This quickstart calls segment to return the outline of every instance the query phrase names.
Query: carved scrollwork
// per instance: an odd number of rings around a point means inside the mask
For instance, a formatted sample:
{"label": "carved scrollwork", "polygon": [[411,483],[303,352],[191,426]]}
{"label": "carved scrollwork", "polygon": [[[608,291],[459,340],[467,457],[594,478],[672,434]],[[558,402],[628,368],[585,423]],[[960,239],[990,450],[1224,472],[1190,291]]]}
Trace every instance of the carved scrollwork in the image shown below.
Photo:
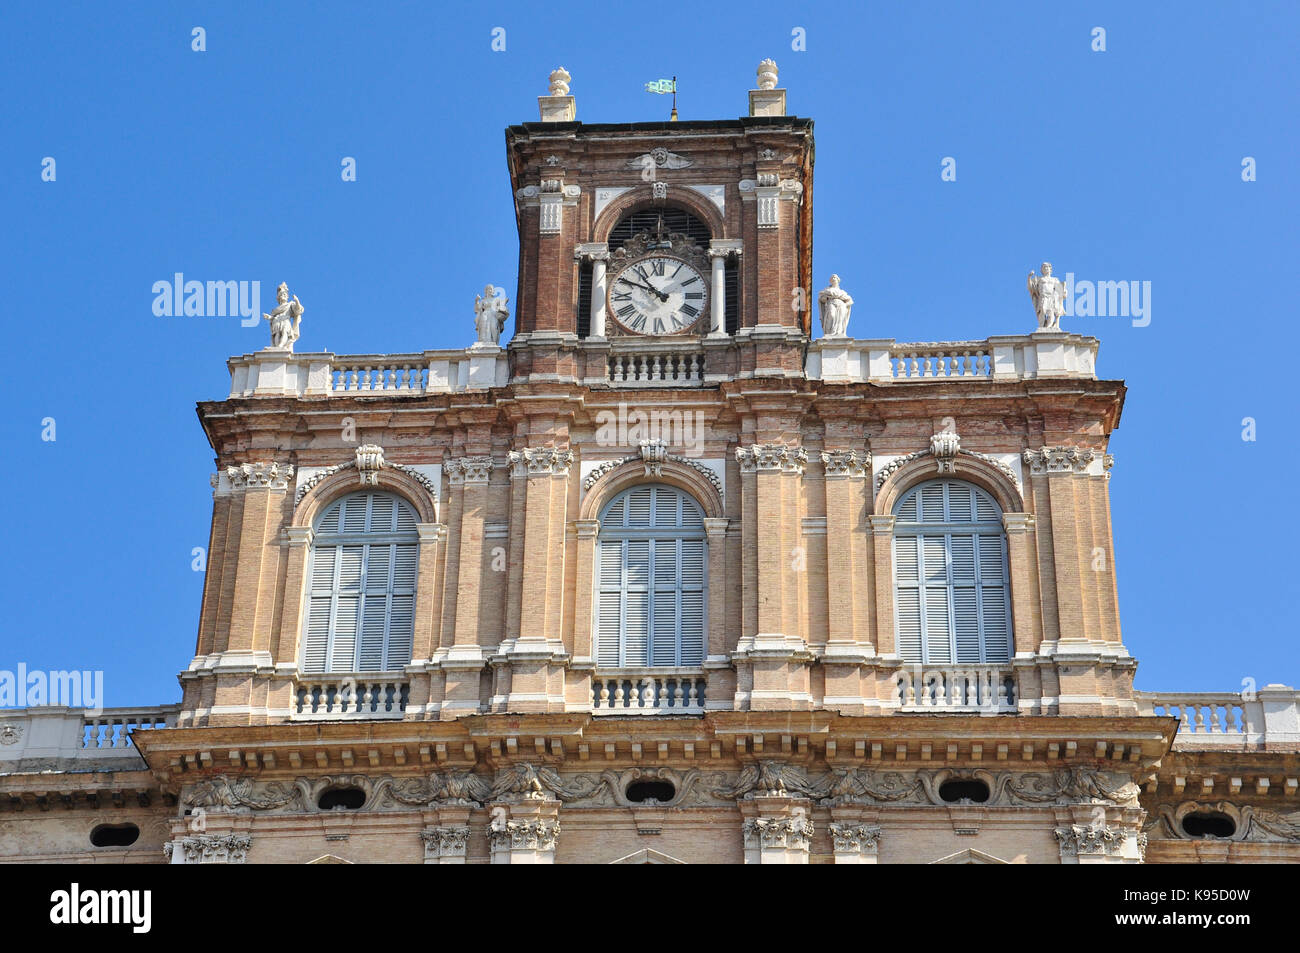
{"label": "carved scrollwork", "polygon": [[590,799],[607,786],[609,782],[605,777],[588,774],[577,775],[566,778],[546,766],[536,766],[530,763],[516,763],[503,768],[499,772],[488,793],[488,800],[555,799],[563,801]]}
{"label": "carved scrollwork", "polygon": [[780,796],[797,795],[814,798],[819,797],[821,792],[807,777],[805,770],[801,767],[777,760],[764,760],[744,765],[733,784],[715,789],[713,793],[720,798],[749,800],[761,796]]}
{"label": "carved scrollwork", "polygon": [[1235,841],[1294,843],[1300,842],[1300,810],[1286,814],[1250,805],[1239,805],[1229,801],[1203,802],[1190,801],[1177,805],[1159,805],[1153,812],[1153,816],[1144,826],[1144,830],[1153,832],[1165,839],[1200,839],[1183,830],[1183,820],[1190,814],[1212,812],[1226,815],[1234,824],[1233,834],[1215,839]]}

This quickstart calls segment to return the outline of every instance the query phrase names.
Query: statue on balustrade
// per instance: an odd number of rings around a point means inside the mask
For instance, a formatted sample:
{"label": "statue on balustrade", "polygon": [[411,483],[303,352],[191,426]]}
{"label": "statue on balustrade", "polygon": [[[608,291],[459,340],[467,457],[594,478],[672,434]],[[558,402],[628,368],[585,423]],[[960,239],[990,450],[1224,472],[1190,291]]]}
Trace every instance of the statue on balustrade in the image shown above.
{"label": "statue on balustrade", "polygon": [[840,287],[840,277],[833,273],[830,278],[830,285],[818,294],[818,301],[820,308],[823,337],[846,337],[853,300],[851,296]]}
{"label": "statue on balustrade", "polygon": [[503,290],[489,284],[482,295],[476,296],[475,311],[475,320],[478,339],[476,344],[498,346],[499,339],[509,315],[508,300],[503,294]]}
{"label": "statue on balustrade", "polygon": [[1060,319],[1064,313],[1065,287],[1063,282],[1053,276],[1051,263],[1043,261],[1039,275],[1035,275],[1031,270],[1028,275],[1027,287],[1034,305],[1039,325],[1038,331],[1060,331]]}
{"label": "statue on balustrade", "polygon": [[271,341],[271,348],[292,351],[294,342],[299,338],[300,319],[305,310],[296,295],[291,297],[287,284],[282,282],[277,289],[277,306],[272,312],[263,314],[264,319],[270,323]]}

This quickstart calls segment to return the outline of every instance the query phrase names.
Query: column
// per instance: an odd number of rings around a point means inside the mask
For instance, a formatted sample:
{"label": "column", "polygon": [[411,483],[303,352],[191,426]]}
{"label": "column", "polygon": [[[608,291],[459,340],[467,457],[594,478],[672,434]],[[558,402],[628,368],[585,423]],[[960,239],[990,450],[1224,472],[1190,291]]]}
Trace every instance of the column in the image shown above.
{"label": "column", "polygon": [[592,263],[592,277],[590,323],[589,337],[605,338],[606,294],[606,263],[608,259],[608,250],[602,250],[591,253]]}
{"label": "column", "polygon": [[710,334],[716,336],[725,335],[725,271],[726,251],[710,249],[709,254],[712,266],[711,309],[711,317]]}
{"label": "column", "polygon": [[744,864],[807,864],[811,840],[814,829],[810,816],[811,802],[807,799],[784,796],[761,796],[738,802],[743,818]]}
{"label": "column", "polygon": [[726,311],[726,291],[725,268],[728,257],[741,255],[743,248],[743,241],[736,239],[715,239],[710,242],[708,252],[712,266],[712,275],[710,297],[710,337],[726,337],[727,333],[725,321]]}

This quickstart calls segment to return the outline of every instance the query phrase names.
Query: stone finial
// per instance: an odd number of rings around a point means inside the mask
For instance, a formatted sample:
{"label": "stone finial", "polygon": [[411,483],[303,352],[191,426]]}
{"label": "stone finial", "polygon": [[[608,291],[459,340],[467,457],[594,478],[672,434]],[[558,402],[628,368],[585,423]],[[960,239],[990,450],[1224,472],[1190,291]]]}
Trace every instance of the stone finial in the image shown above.
{"label": "stone finial", "polygon": [[571,122],[576,120],[576,102],[569,90],[570,73],[561,66],[550,72],[548,94],[539,98],[539,109],[541,122]]}
{"label": "stone finial", "polygon": [[756,117],[784,116],[786,112],[785,90],[777,88],[778,78],[778,67],[772,59],[764,59],[759,65],[757,72],[757,88],[749,90],[749,116]]}
{"label": "stone finial", "polygon": [[830,285],[818,293],[818,303],[820,308],[822,328],[824,337],[846,337],[853,303],[852,297],[840,287],[840,277],[833,273],[830,277]]}

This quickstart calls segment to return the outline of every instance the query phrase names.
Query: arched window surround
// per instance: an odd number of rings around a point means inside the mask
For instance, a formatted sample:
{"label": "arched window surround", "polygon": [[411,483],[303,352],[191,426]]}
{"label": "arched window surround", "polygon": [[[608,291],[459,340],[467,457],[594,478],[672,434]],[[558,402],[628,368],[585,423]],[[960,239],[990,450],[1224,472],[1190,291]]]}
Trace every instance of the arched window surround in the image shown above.
{"label": "arched window surround", "polygon": [[896,651],[905,663],[940,664],[1006,664],[1014,651],[1007,538],[1002,522],[1003,510],[992,494],[974,482],[946,477],[917,482],[899,494],[890,511],[894,517],[892,567]]}

